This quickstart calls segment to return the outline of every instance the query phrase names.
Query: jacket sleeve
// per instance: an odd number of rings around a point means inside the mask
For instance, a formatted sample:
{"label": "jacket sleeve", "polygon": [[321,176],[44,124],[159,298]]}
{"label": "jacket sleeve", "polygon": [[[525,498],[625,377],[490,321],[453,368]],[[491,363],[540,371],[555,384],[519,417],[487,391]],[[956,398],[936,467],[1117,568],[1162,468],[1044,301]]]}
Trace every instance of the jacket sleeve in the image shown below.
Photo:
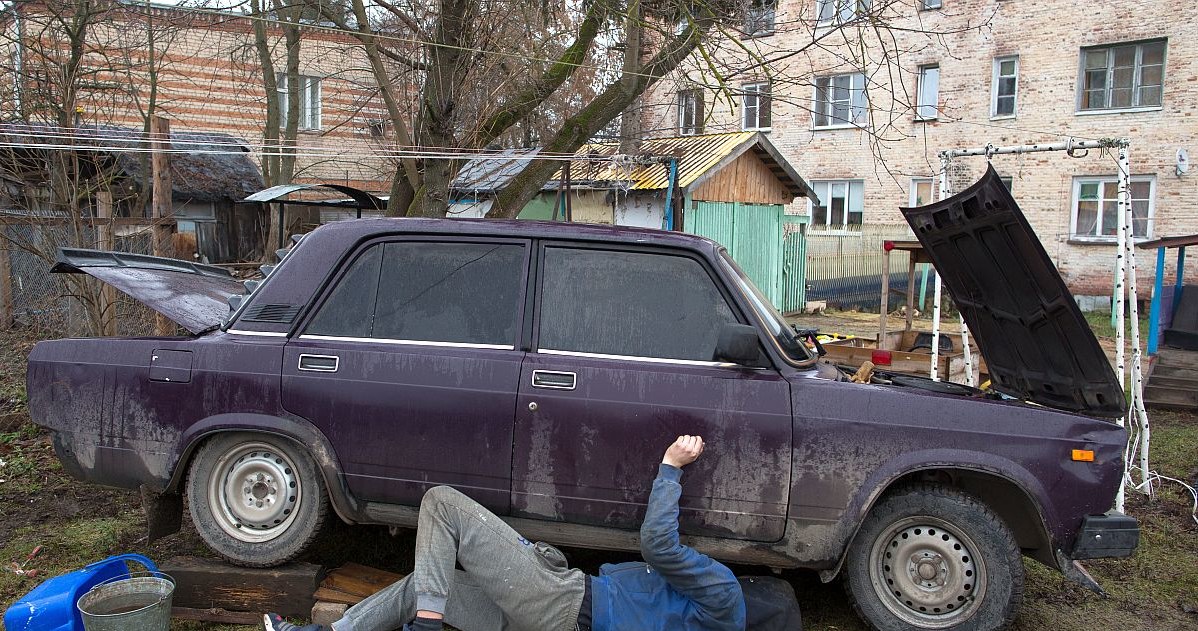
{"label": "jacket sleeve", "polygon": [[688,598],[714,618],[729,621],[743,618],[744,604],[740,586],[734,574],[722,564],[680,543],[678,527],[681,469],[663,463],[654,482],[645,518],[640,531],[642,554],[646,562],[655,570],[677,591]]}

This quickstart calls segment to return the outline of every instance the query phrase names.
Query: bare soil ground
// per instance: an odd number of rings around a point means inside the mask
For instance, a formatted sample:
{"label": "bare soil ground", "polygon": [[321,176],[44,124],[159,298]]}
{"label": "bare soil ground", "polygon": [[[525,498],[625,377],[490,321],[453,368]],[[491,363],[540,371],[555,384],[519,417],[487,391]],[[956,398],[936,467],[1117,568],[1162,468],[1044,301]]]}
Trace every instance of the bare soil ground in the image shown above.
{"label": "bare soil ground", "polygon": [[[21,331],[0,331],[0,480],[0,566],[23,559],[38,544],[45,550],[26,567],[39,569],[41,577],[23,577],[0,568],[0,610],[5,608],[44,579],[116,553],[139,552],[161,561],[180,554],[211,556],[187,522],[182,532],[153,543],[147,543],[137,493],[79,483],[63,473],[46,434],[28,422],[24,392],[25,360],[34,340]],[[1198,628],[1198,527],[1190,516],[1191,498],[1174,486],[1161,486],[1153,499],[1132,493],[1129,497],[1129,512],[1141,520],[1143,541],[1132,559],[1087,562],[1087,567],[1111,595],[1103,599],[1063,579],[1060,575],[1033,562],[1025,562],[1028,572],[1025,603],[1013,629],[1021,631],[1084,628],[1094,630],[1150,629],[1167,631]],[[350,560],[398,572],[411,570],[414,538],[410,531],[393,537],[381,527],[353,527],[336,522],[304,559],[334,567]],[[1198,480],[1198,414],[1154,411],[1154,467],[1163,474],[1191,481]],[[796,587],[807,628],[819,631],[857,631],[865,628],[851,612],[839,583],[821,584],[814,573],[798,571],[783,574]],[[876,332],[877,315],[844,313],[803,318],[804,324],[825,330],[870,335]],[[580,550],[566,550],[575,565],[595,573],[601,563],[632,559],[632,555]],[[176,622],[172,628],[189,630],[252,629],[248,627]],[[765,568],[737,567],[739,573],[764,574]]]}

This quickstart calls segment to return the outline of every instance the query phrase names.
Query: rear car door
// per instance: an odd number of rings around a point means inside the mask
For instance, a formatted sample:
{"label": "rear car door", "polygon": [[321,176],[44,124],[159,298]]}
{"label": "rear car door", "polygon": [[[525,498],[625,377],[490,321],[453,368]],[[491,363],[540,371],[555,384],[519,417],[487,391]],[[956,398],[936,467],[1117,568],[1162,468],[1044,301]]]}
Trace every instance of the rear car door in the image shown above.
{"label": "rear car door", "polygon": [[285,350],[282,392],[286,409],[313,422],[328,436],[341,460],[349,489],[361,500],[417,505],[426,489],[439,484],[453,485],[498,513],[509,510],[513,412],[522,352],[516,348],[521,328],[530,244],[519,239],[427,239],[411,237],[367,243],[350,256]]}
{"label": "rear car door", "polygon": [[746,322],[707,263],[698,256],[675,250],[623,249],[558,243],[542,245],[537,313],[533,326],[534,351],[527,356],[520,376],[513,469],[512,514],[525,517],[634,529],[641,524],[655,472],[665,449],[679,434],[700,434],[708,444],[704,456],[685,470],[680,518],[682,532],[763,541],[779,540],[783,534],[790,479],[791,409],[788,383],[772,368],[749,368],[711,362],[719,331],[726,322]]}

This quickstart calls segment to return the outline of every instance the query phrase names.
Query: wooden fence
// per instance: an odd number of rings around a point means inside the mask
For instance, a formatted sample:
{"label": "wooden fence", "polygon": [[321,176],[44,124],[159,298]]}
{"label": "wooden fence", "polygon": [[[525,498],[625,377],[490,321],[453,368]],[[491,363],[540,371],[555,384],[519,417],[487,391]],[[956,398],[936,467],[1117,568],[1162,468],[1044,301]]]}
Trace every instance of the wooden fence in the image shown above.
{"label": "wooden fence", "polygon": [[[827,231],[808,227],[806,235],[806,301],[827,301],[830,306],[838,308],[877,309],[880,305],[883,245],[886,240],[911,240],[915,238],[906,224],[867,224],[846,230]],[[907,254],[896,254],[891,257],[891,287],[906,287],[907,267]]]}

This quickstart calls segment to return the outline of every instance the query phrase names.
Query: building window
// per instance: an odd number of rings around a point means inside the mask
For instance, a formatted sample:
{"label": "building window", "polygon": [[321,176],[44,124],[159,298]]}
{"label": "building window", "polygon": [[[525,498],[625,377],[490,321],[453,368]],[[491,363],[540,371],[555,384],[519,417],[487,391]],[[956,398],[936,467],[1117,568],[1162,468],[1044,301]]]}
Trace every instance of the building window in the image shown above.
{"label": "building window", "polygon": [[698,89],[681,90],[677,94],[678,120],[678,134],[684,136],[702,134],[705,114],[702,90]]}
{"label": "building window", "polygon": [[809,201],[809,207],[813,229],[845,229],[861,225],[863,218],[863,180],[835,180],[831,181],[815,181],[810,184],[820,201],[819,205]]}
{"label": "building window", "polygon": [[866,106],[865,77],[863,73],[816,78],[814,123],[814,127],[830,127],[862,124],[866,122]]}
{"label": "building window", "polygon": [[[1113,177],[1079,178],[1074,179],[1072,214],[1072,237],[1110,239],[1117,236],[1118,222],[1118,179]],[[1131,178],[1129,190],[1133,217],[1133,237],[1146,238],[1150,236],[1153,213],[1155,180],[1151,177]]]}
{"label": "building window", "polygon": [[939,69],[938,65],[919,66],[916,115],[916,120],[936,120],[938,115]]}
{"label": "building window", "polygon": [[744,21],[742,31],[746,37],[754,37],[774,34],[777,0],[749,0],[745,6]]}
{"label": "building window", "polygon": [[771,126],[771,101],[770,86],[767,82],[742,85],[743,110],[742,129],[747,130],[768,130]]}
{"label": "building window", "polygon": [[939,9],[943,6],[941,0],[921,0],[920,5],[920,10],[928,10]]}
{"label": "building window", "polygon": [[925,205],[935,201],[936,197],[934,191],[934,180],[930,178],[912,178],[911,182],[910,197],[910,207],[916,207]]}
{"label": "building window", "polygon": [[1166,41],[1159,41],[1082,49],[1082,61],[1079,111],[1157,107],[1161,106]]}
{"label": "building window", "polygon": [[847,23],[862,16],[868,12],[871,6],[871,0],[817,0],[817,6],[818,24],[822,26]]}
{"label": "building window", "polygon": [[[319,130],[321,126],[321,79],[317,77],[300,75],[298,79],[300,84],[299,95],[299,121],[298,128],[302,130]],[[289,108],[289,99],[288,78],[285,73],[279,73],[276,78],[280,109],[280,127],[285,127]]]}
{"label": "building window", "polygon": [[1016,113],[1018,82],[1018,56],[1013,56],[996,58],[994,61],[992,81],[992,117],[1013,117]]}

